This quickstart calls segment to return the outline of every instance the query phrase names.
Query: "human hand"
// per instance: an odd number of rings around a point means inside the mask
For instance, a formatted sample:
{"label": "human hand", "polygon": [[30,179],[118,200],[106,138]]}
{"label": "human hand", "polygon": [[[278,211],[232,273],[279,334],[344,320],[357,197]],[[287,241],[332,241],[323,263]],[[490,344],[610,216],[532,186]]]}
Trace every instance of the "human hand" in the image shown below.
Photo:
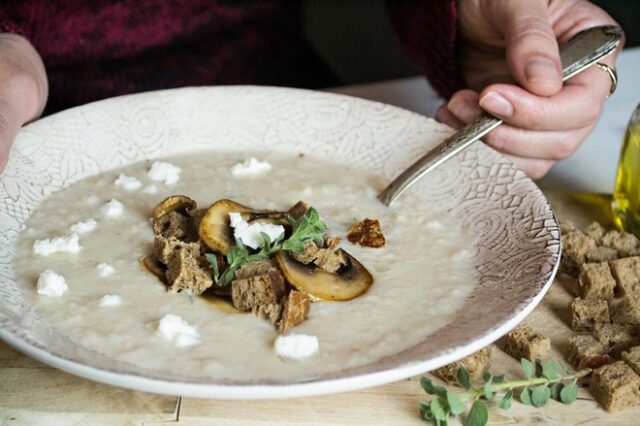
{"label": "human hand", "polygon": [[32,120],[40,115],[46,103],[48,89],[46,73],[40,57],[28,41],[22,37],[14,34],[0,33],[0,173],[5,168],[13,142],[22,125]]}
{"label": "human hand", "polygon": [[[502,0],[460,0],[458,12],[461,46],[460,58],[464,78],[469,88],[457,92],[436,113],[438,120],[457,128],[469,123],[480,114],[482,109],[502,119],[505,123],[484,137],[484,141],[510,158],[532,178],[539,178],[545,175],[556,161],[567,158],[575,152],[596,124],[603,105],[609,93],[611,82],[607,74],[594,67],[572,78],[563,85],[558,46],[580,31],[591,27],[616,23],[606,12],[585,0],[538,0],[524,1]],[[619,50],[601,61],[613,68]]]}

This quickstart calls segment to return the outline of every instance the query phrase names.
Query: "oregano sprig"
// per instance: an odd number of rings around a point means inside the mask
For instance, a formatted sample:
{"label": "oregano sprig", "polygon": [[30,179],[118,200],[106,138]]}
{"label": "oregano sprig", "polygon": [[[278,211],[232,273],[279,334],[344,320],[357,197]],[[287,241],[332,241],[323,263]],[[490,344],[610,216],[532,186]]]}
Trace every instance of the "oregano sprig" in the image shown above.
{"label": "oregano sprig", "polygon": [[265,232],[260,234],[263,241],[261,248],[257,253],[251,254],[245,245],[237,239],[235,245],[229,248],[226,255],[227,268],[221,273],[218,267],[217,259],[214,254],[206,253],[205,257],[211,265],[213,279],[215,284],[223,287],[229,285],[235,278],[236,271],[243,265],[250,262],[267,259],[278,251],[283,250],[294,252],[300,252],[304,250],[304,244],[311,239],[319,245],[324,245],[324,239],[322,235],[327,229],[326,223],[320,218],[319,214],[315,208],[311,207],[301,217],[296,220],[287,215],[286,219],[291,227],[291,235],[285,241],[283,232],[279,237],[272,241],[270,237]]}
{"label": "oregano sprig", "polygon": [[443,386],[435,384],[427,377],[422,377],[420,381],[421,386],[426,393],[435,397],[427,402],[423,401],[419,402],[420,414],[423,419],[439,426],[447,426],[449,417],[461,415],[465,411],[466,403],[471,402],[471,407],[464,420],[464,426],[485,426],[488,421],[489,412],[485,401],[494,399],[497,395],[501,395],[498,405],[501,409],[509,409],[514,399],[515,391],[520,390],[519,399],[522,404],[542,407],[551,399],[567,404],[571,404],[576,400],[578,391],[577,380],[591,373],[591,369],[587,369],[574,373],[565,365],[555,360],[542,361],[537,360],[533,363],[523,358],[520,363],[526,379],[520,380],[509,380],[506,375],[494,376],[489,373],[485,373],[479,386],[474,386],[467,369],[461,365],[457,372],[457,382],[464,390],[460,392],[452,391]]}

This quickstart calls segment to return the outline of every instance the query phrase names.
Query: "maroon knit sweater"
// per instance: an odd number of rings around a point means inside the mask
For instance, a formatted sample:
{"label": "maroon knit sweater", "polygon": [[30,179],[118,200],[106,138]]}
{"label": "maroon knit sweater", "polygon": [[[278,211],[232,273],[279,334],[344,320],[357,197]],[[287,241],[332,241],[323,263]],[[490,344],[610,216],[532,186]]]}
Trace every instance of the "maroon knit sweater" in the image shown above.
{"label": "maroon knit sweater", "polygon": [[[290,0],[226,1],[222,0],[102,0],[98,1],[76,0],[23,0],[0,2],[0,31],[22,34],[33,44],[43,59],[49,77],[50,93],[47,113],[106,97],[149,90],[190,85],[243,84],[263,84],[314,88],[340,84],[304,40],[301,28],[301,2]],[[400,39],[407,50],[441,94],[447,96],[460,86],[455,59],[455,0],[395,0],[388,2],[390,15]]]}

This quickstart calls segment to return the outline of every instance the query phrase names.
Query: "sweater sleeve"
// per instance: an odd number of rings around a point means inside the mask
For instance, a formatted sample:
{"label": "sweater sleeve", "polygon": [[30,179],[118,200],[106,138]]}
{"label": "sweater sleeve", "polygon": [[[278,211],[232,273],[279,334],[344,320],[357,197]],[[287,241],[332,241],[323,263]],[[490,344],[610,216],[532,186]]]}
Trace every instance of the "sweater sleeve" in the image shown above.
{"label": "sweater sleeve", "polygon": [[455,0],[387,0],[387,7],[393,27],[409,57],[423,71],[434,88],[441,96],[448,98],[458,90],[464,87],[458,62],[457,47],[457,9]]}

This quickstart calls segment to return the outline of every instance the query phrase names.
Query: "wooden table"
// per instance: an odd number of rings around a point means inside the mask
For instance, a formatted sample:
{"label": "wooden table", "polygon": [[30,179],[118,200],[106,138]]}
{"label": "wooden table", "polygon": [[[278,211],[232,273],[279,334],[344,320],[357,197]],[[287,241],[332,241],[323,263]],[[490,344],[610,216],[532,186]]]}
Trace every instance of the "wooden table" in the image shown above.
{"label": "wooden table", "polygon": [[[128,390],[89,381],[54,369],[33,360],[0,343],[0,425],[58,425],[75,424],[90,425],[178,423],[188,425],[287,425],[422,425],[418,412],[418,401],[425,398],[417,377],[366,390],[328,396],[269,401],[222,401],[164,396]],[[490,409],[490,424],[625,425],[640,425],[640,407],[613,414],[603,411],[585,389],[580,389],[578,401],[568,406],[552,401],[541,410],[515,402],[509,411],[502,411],[493,403]],[[567,350],[567,339],[572,334],[566,323],[566,309],[572,297],[564,290],[563,277],[558,277],[541,303],[524,321],[551,338],[555,356],[563,357]],[[548,196],[558,216],[572,219],[580,226],[587,226],[592,219],[607,220],[605,209],[600,209],[599,201],[606,203],[606,199],[596,197],[580,198],[565,194],[549,192]],[[518,362],[494,347],[491,372],[519,374]]]}

